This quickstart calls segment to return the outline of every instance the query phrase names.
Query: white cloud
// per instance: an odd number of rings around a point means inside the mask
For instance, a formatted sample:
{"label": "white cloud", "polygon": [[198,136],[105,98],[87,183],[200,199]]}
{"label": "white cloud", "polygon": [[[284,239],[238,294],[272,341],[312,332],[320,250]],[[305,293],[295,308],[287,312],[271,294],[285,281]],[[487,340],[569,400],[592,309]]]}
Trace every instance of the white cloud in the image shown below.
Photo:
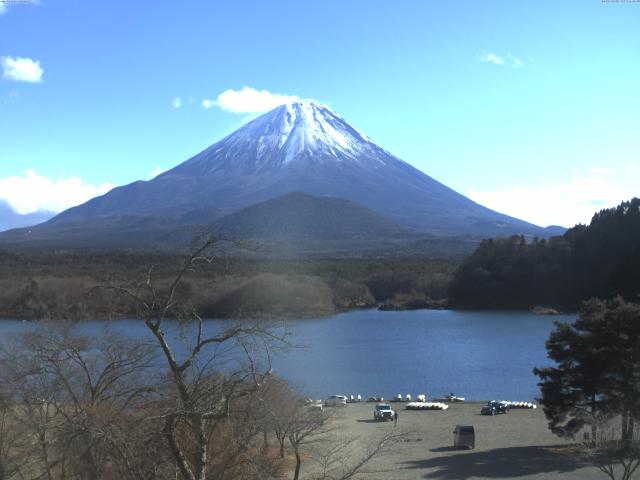
{"label": "white cloud", "polygon": [[9,11],[9,9],[7,5],[9,3],[30,4],[35,5],[39,5],[39,0],[0,0],[0,16]]}
{"label": "white cloud", "polygon": [[504,62],[503,58],[497,55],[492,52],[486,52],[480,57],[480,61],[484,63],[491,63],[497,65],[502,65],[505,63]]}
{"label": "white cloud", "polygon": [[485,52],[480,56],[480,61],[484,63],[489,63],[494,65],[503,66],[509,66],[515,68],[523,67],[525,64],[520,58],[516,57],[510,53],[508,53],[505,55],[501,56],[493,52]]}
{"label": "white cloud", "polygon": [[149,179],[152,179],[159,175],[163,173],[168,170],[162,168],[158,166],[156,166],[150,174]]}
{"label": "white cloud", "polygon": [[115,185],[108,183],[104,183],[98,186],[86,183],[78,177],[59,178],[55,180],[40,175],[35,171],[30,169],[25,171],[24,176],[12,176],[0,179],[0,198],[8,202],[15,211],[21,214],[31,213],[37,211],[46,211],[59,212],[76,205],[83,203],[91,198],[105,193],[112,189]]}
{"label": "white cloud", "polygon": [[542,226],[555,225],[571,227],[578,223],[589,223],[594,213],[605,208],[610,208],[639,194],[634,186],[637,182],[623,176],[611,176],[609,171],[603,168],[590,170],[591,174],[574,176],[567,181],[534,186],[528,185],[521,185],[501,190],[489,191],[471,190],[466,194],[473,200],[489,208]]}
{"label": "white cloud", "polygon": [[172,105],[174,109],[179,109],[182,105],[182,101],[181,97],[177,97],[172,101]]}
{"label": "white cloud", "polygon": [[235,113],[263,113],[283,104],[299,100],[297,96],[284,95],[270,92],[266,90],[257,90],[253,88],[244,86],[241,90],[228,89],[219,94],[215,100],[207,99],[203,100],[202,106],[207,109],[214,107],[218,107],[223,110]]}
{"label": "white cloud", "polygon": [[0,58],[0,64],[3,70],[3,76],[9,80],[36,83],[42,81],[43,70],[40,66],[40,62],[28,58],[18,57],[4,56]]}

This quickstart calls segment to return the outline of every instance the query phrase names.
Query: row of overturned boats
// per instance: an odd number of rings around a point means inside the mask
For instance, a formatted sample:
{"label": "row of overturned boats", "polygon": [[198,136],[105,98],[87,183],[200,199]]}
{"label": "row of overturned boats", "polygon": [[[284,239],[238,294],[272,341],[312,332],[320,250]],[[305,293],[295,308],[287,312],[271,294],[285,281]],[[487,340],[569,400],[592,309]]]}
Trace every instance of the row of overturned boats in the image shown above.
{"label": "row of overturned boats", "polygon": [[[383,397],[370,396],[367,400],[363,400],[362,395],[332,395],[324,401],[313,401],[309,398],[308,403],[323,404],[326,406],[332,406],[345,405],[349,403],[357,403],[365,401],[373,403],[382,404],[386,402],[391,403],[404,403],[404,408],[408,410],[447,410],[452,403],[460,403],[465,401],[465,397],[458,396],[452,393],[448,395],[428,400],[426,394],[419,394],[414,397],[410,394],[403,395],[401,394],[387,400]],[[535,409],[536,405],[532,402],[516,401],[504,401],[496,402],[495,400],[488,402],[488,405],[500,405],[505,412],[511,409]]]}

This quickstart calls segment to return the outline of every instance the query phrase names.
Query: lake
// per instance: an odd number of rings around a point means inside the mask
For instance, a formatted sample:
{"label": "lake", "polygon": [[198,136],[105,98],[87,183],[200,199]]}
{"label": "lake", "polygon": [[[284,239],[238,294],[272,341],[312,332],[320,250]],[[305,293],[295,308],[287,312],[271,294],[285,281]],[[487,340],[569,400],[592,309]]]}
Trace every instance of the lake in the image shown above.
{"label": "lake", "polygon": [[[540,316],[525,312],[432,310],[398,311],[363,310],[349,312],[326,318],[290,321],[294,343],[306,346],[274,358],[274,372],[297,385],[308,395],[318,398],[331,394],[359,394],[366,398],[373,395],[389,398],[398,394],[425,394],[430,397],[454,393],[472,400],[502,399],[509,400],[531,400],[539,396],[536,377],[532,373],[532,368],[550,364],[544,345],[555,320],[569,322],[575,319],[575,315]],[[149,335],[140,321],[124,320],[112,323],[132,336]],[[0,335],[33,328],[34,323],[0,320]],[[89,321],[81,325],[87,333],[99,334],[105,322]]]}

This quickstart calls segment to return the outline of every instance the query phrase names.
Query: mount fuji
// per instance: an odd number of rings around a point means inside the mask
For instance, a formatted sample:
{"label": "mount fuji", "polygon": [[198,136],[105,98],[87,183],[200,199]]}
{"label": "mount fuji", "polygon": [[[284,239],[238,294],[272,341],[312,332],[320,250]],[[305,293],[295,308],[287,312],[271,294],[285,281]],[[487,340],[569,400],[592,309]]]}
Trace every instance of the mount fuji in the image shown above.
{"label": "mount fuji", "polygon": [[[81,205],[68,209],[47,222],[31,228],[10,231],[0,236],[0,242],[31,242],[67,245],[83,245],[107,236],[113,245],[126,246],[133,242],[140,245],[151,244],[168,232],[189,225],[208,225],[217,221],[224,225],[222,218],[258,203],[285,196],[291,203],[302,197],[286,195],[298,192],[323,199],[346,200],[398,227],[395,232],[417,235],[480,237],[517,234],[549,236],[549,232],[540,227],[486,208],[451,189],[383,149],[324,104],[307,100],[283,105],[255,119],[193,157],[149,181],[138,181],[112,190]],[[319,202],[306,202],[318,208]],[[311,206],[308,215],[315,215]]]}

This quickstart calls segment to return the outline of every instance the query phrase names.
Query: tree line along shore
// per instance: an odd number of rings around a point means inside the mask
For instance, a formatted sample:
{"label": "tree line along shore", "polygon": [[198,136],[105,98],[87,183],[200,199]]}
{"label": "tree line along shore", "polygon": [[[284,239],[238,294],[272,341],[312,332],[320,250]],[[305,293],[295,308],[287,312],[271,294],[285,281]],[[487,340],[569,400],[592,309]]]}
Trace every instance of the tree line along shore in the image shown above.
{"label": "tree line along shore", "polygon": [[[325,316],[356,308],[406,309],[425,308],[524,309],[541,313],[578,310],[582,302],[591,298],[612,298],[618,295],[629,301],[637,301],[640,294],[640,199],[635,198],[616,207],[596,213],[589,225],[577,225],[561,236],[543,239],[514,236],[484,240],[474,252],[465,258],[358,258],[270,259],[235,256],[218,256],[209,263],[197,266],[179,291],[203,315],[209,317],[303,317]],[[131,317],[136,311],[125,299],[115,299],[97,287],[145,278],[151,268],[158,279],[169,278],[183,257],[177,254],[110,252],[0,252],[0,317],[18,319],[105,319]]]}

